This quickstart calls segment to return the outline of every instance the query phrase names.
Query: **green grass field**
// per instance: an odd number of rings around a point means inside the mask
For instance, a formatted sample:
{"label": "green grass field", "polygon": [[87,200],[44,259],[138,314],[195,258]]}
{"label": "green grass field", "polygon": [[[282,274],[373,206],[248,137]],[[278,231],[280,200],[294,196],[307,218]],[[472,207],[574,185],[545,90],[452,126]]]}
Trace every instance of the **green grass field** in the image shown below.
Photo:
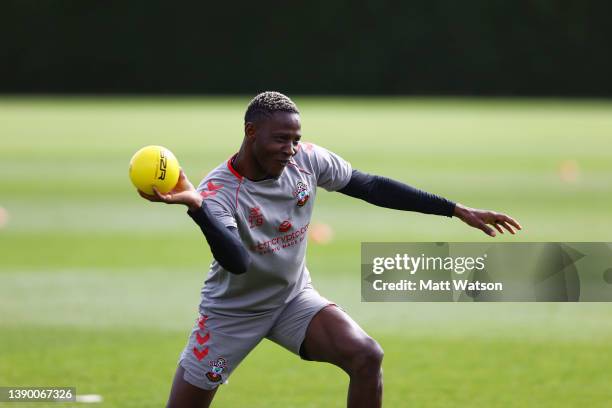
{"label": "green grass field", "polygon": [[[196,315],[200,289],[211,257],[202,235],[181,208],[152,204],[141,199],[132,188],[126,172],[131,154],[145,144],[163,144],[173,151],[194,183],[237,150],[242,138],[242,116],[248,97],[196,99],[0,99],[0,203],[9,219],[0,230],[0,386],[75,386],[81,394],[101,394],[104,407],[156,407],[165,404],[175,366]],[[385,349],[385,407],[538,407],[609,406],[612,396],[612,304],[524,304],[360,303],[360,241],[484,241],[490,238],[456,220],[380,209],[339,194],[320,193],[313,221],[331,225],[335,235],[328,245],[310,243],[308,264],[319,292],[341,304]],[[501,236],[498,240],[545,241],[612,241],[612,102],[570,101],[415,99],[331,99],[295,98],[302,112],[304,138],[337,152],[361,170],[393,177],[468,205],[508,212],[526,228],[517,237]],[[265,340],[232,375],[229,385],[222,387],[213,405],[223,407],[344,407],[347,377],[334,366],[305,362]]]}

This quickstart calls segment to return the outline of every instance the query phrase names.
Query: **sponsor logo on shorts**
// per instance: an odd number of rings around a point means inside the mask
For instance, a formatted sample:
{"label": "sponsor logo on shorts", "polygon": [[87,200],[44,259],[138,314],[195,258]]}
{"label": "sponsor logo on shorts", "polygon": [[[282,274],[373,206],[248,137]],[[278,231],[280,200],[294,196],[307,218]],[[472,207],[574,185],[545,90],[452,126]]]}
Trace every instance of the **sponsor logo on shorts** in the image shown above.
{"label": "sponsor logo on shorts", "polygon": [[219,382],[222,380],[222,376],[214,373],[212,372],[208,372],[207,371],[206,376],[211,382]]}
{"label": "sponsor logo on shorts", "polygon": [[206,321],[208,320],[208,316],[206,315],[201,315],[197,320],[198,325],[200,329],[204,329],[205,327]]}
{"label": "sponsor logo on shorts", "polygon": [[200,350],[196,347],[194,346],[192,351],[193,351],[195,357],[200,361],[206,357],[208,355],[209,349],[208,347],[203,348],[205,349]]}
{"label": "sponsor logo on shorts", "polygon": [[203,337],[199,332],[200,331],[196,332],[196,339],[198,343],[198,344],[202,345],[207,342],[210,338],[210,332],[206,333]]}
{"label": "sponsor logo on shorts", "polygon": [[297,185],[293,193],[294,196],[297,200],[297,207],[301,207],[305,205],[309,198],[309,187],[304,182],[300,181],[298,181]]}
{"label": "sponsor logo on shorts", "polygon": [[[206,327],[207,315],[201,315],[197,320],[199,330],[195,334],[197,343],[201,346],[208,342],[211,336],[209,332],[203,333]],[[200,350],[197,346],[194,346],[192,350],[195,357],[200,361],[208,355],[209,351],[209,347],[207,345]]]}

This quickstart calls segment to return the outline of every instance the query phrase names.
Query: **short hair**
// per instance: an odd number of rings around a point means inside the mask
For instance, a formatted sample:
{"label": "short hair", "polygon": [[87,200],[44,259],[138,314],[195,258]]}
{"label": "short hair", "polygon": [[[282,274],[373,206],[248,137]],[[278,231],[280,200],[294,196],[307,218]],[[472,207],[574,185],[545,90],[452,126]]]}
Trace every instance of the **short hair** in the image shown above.
{"label": "short hair", "polygon": [[259,94],[251,100],[247,108],[244,119],[245,123],[258,121],[264,118],[271,117],[276,112],[283,112],[299,114],[299,110],[293,101],[288,97],[281,93],[273,91],[267,91]]}

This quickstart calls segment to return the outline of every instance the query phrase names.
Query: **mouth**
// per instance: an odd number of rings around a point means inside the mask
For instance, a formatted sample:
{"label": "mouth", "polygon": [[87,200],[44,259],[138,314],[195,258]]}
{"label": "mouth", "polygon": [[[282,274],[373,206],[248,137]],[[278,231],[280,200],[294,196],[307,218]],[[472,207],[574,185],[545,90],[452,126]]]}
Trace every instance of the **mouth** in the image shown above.
{"label": "mouth", "polygon": [[288,160],[277,160],[278,163],[283,167],[287,166],[290,161]]}

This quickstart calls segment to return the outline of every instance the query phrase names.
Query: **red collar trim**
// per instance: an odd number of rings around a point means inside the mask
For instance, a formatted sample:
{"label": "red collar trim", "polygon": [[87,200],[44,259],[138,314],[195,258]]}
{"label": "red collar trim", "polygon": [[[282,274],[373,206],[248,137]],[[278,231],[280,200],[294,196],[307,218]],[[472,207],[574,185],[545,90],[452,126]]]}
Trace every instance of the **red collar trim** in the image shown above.
{"label": "red collar trim", "polygon": [[227,166],[231,173],[237,178],[241,181],[243,180],[243,176],[239,174],[233,166],[232,163],[233,159],[237,156],[238,153],[236,153],[228,159],[227,164]]}

